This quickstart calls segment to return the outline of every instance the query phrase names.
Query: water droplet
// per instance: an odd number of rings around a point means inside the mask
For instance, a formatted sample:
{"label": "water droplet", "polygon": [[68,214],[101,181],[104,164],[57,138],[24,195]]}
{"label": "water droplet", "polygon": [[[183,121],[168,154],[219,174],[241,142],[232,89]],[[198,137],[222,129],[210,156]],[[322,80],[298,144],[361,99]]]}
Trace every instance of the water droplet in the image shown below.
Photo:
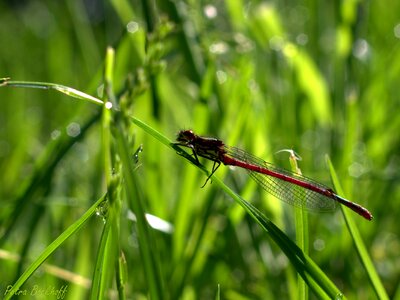
{"label": "water droplet", "polygon": [[78,123],[74,122],[73,122],[68,125],[66,131],[67,129],[67,134],[72,137],[76,137],[80,134],[81,130],[80,129],[80,125]]}
{"label": "water droplet", "polygon": [[368,57],[370,53],[370,47],[367,41],[363,39],[358,39],[357,41],[356,39],[353,49],[353,55],[357,58],[361,60],[366,60]]}
{"label": "water droplet", "polygon": [[325,247],[325,241],[322,239],[316,239],[313,244],[314,249],[318,251],[323,251]]}
{"label": "water droplet", "polygon": [[128,32],[130,33],[134,33],[138,31],[139,29],[139,24],[136,22],[133,21],[129,22],[126,26]]}
{"label": "water droplet", "polygon": [[222,84],[226,82],[227,80],[227,75],[224,71],[220,70],[219,69],[216,73],[217,79],[219,84]]}
{"label": "water droplet", "polygon": [[139,154],[143,151],[143,147],[144,146],[140,145],[133,155],[133,160],[135,165],[139,163]]}
{"label": "water droplet", "polygon": [[107,217],[108,213],[108,207],[109,205],[108,200],[105,200],[101,202],[96,209],[96,214],[97,216],[102,218],[103,220],[104,225],[106,222]]}
{"label": "water droplet", "polygon": [[211,4],[207,5],[206,5],[203,10],[204,10],[204,13],[207,18],[212,19],[216,17],[217,17],[218,13],[217,8],[213,5],[209,5]]}
{"label": "water droplet", "polygon": [[343,299],[344,295],[342,293],[338,293],[335,297],[335,300],[339,300]]}
{"label": "water droplet", "polygon": [[111,109],[113,105],[112,104],[111,102],[107,101],[105,104],[105,108],[107,109]]}
{"label": "water droplet", "polygon": [[52,140],[56,140],[61,134],[61,131],[59,130],[53,130],[51,133],[51,138]]}
{"label": "water droplet", "polygon": [[209,50],[212,53],[221,55],[227,52],[229,48],[227,44],[223,42],[217,42],[210,45]]}

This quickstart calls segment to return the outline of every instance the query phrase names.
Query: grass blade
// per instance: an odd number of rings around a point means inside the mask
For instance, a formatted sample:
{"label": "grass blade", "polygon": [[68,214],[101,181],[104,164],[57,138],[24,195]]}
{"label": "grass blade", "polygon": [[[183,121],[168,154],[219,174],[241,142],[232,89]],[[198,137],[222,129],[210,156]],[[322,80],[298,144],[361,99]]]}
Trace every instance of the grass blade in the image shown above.
{"label": "grass blade", "polygon": [[164,297],[163,279],[160,272],[160,263],[156,254],[156,244],[150,227],[146,220],[143,199],[139,193],[136,184],[138,181],[135,173],[133,164],[129,154],[128,146],[122,131],[119,127],[115,133],[117,144],[117,148],[123,167],[123,174],[125,181],[125,185],[127,197],[129,200],[129,204],[136,217],[136,221],[140,251],[143,260],[143,264],[150,294],[152,299],[163,299]]}
{"label": "grass blade", "polygon": [[98,105],[102,105],[103,101],[97,98],[76,89],[62,85],[53,83],[44,82],[22,81],[13,81],[8,78],[0,79],[0,86],[21,87],[25,88],[48,89],[53,89],[57,91],[77,99],[84,100],[91,102]]}
{"label": "grass blade", "polygon": [[[296,234],[296,243],[303,252],[308,255],[309,243],[308,214],[306,210],[301,208],[296,207],[294,208],[295,212]],[[308,299],[308,289],[306,284],[299,274],[298,277],[298,286],[297,290],[298,292],[297,299]],[[293,150],[288,150],[290,154],[289,158],[292,171],[298,174],[302,175],[301,169],[298,167],[297,160],[299,159],[295,154]],[[306,198],[306,194],[303,190],[299,195]]]}
{"label": "grass blade", "polygon": [[95,212],[98,205],[105,199],[105,195],[96,201],[86,212],[82,217],[69,227],[56,239],[48,246],[46,248],[42,253],[26,270],[15,283],[10,291],[5,296],[4,300],[10,299],[15,293],[26,281],[54,251],[58,249],[66,240],[82,228],[82,227],[90,218]]}
{"label": "grass blade", "polygon": [[91,289],[91,299],[107,299],[106,292],[110,285],[116,264],[116,256],[118,245],[118,233],[116,229],[117,228],[118,216],[119,212],[113,207],[111,205],[107,212],[106,220],[106,224],[103,229],[102,237],[101,238],[94,271],[93,282]]}
{"label": "grass blade", "polygon": [[[346,208],[341,205],[341,209],[349,232],[353,240],[358,254],[363,265],[367,272],[370,281],[379,299],[389,299],[389,298],[372,262],[365,245],[361,237],[361,235],[352,217],[352,212]],[[343,191],[338,178],[335,170],[328,156],[327,160],[330,170],[331,176],[335,189],[340,195],[344,195]]]}

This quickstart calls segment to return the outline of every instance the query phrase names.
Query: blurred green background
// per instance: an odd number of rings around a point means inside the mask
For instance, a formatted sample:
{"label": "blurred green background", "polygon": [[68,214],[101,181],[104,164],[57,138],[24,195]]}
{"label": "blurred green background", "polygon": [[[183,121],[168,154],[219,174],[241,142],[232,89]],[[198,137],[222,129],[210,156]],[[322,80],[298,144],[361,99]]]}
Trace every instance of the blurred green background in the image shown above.
{"label": "blurred green background", "polygon": [[[324,156],[329,155],[338,173],[347,198],[368,208],[375,217],[371,223],[354,214],[354,219],[389,297],[400,300],[400,232],[397,218],[400,212],[400,121],[398,108],[400,103],[400,2],[376,1],[179,1],[90,1],[9,1],[0,1],[0,76],[18,80],[49,82],[66,85],[98,97],[102,95],[104,59],[107,46],[113,46],[116,54],[114,90],[117,95],[130,85],[136,90],[129,99],[133,104],[130,113],[173,140],[178,130],[191,128],[200,134],[214,136],[289,169],[288,155],[276,151],[293,148],[303,159],[298,163],[304,174],[330,185],[329,171]],[[296,273],[280,249],[214,183],[201,188],[206,176],[139,128],[134,127],[131,134],[136,146],[143,145],[138,171],[141,192],[145,200],[147,212],[171,223],[174,233],[155,231],[165,290],[165,298],[196,299],[214,298],[220,285],[222,299],[296,299]],[[54,158],[52,145],[59,136],[76,137],[86,122],[98,112],[98,106],[51,91],[0,87],[0,236],[7,234],[1,245],[0,270],[0,296],[16,280],[30,262],[105,192],[101,127],[97,118],[84,135],[59,157]],[[376,297],[358,257],[340,211],[330,213],[310,213],[310,256],[349,299],[372,299]],[[95,217],[76,235],[63,244],[27,282],[22,288],[29,290],[34,286],[59,288],[68,285],[67,299],[87,299],[103,223],[102,217]],[[294,240],[295,233],[292,208],[258,190],[242,171],[221,167],[216,175],[261,210]],[[125,288],[128,299],[142,299],[148,296],[134,225],[126,210],[122,209],[120,241],[128,265],[128,280]],[[53,159],[55,163],[47,170],[42,164]],[[116,298],[115,288],[108,296]],[[31,178],[42,178],[34,183]]]}

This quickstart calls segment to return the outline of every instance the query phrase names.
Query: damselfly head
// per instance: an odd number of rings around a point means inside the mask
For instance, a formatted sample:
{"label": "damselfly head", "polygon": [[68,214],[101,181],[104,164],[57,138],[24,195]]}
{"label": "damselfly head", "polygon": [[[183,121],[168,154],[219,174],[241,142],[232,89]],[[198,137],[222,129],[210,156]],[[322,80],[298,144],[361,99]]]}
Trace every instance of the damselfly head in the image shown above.
{"label": "damselfly head", "polygon": [[195,133],[191,130],[182,130],[178,132],[176,140],[179,142],[185,143],[186,144],[190,143],[194,141],[196,137]]}

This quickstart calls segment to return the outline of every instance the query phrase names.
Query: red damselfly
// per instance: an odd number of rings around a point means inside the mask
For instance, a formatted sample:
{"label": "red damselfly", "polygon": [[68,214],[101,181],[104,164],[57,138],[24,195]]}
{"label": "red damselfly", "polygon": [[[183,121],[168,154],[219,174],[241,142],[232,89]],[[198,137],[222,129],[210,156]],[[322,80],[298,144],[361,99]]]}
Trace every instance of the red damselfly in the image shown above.
{"label": "red damselfly", "polygon": [[323,211],[330,211],[334,209],[336,202],[344,205],[368,220],[372,220],[373,216],[367,209],[338,195],[330,188],[314,180],[299,174],[286,170],[280,168],[257,157],[250,154],[243,150],[225,145],[223,141],[215,138],[208,137],[204,137],[197,135],[191,130],[181,130],[177,136],[177,145],[187,147],[191,149],[195,160],[199,163],[198,156],[202,157],[210,160],[214,162],[211,174],[207,179],[208,180],[221,164],[240,167],[247,170],[252,178],[265,190],[276,197],[292,205],[310,210]]}

